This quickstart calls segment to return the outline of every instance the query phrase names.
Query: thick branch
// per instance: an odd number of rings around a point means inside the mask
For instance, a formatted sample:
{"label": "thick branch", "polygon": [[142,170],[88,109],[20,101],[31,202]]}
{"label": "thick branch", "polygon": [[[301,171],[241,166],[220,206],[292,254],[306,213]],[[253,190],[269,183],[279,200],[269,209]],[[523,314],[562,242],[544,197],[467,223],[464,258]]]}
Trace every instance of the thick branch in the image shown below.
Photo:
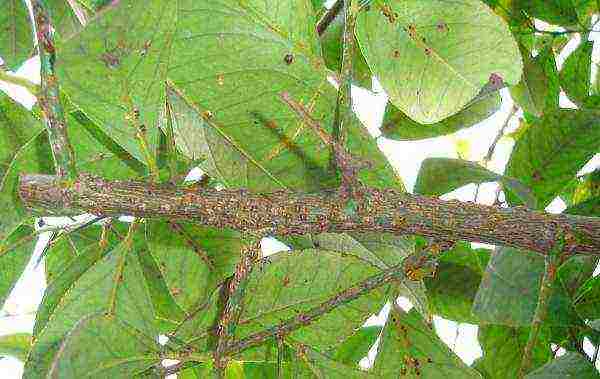
{"label": "thick branch", "polygon": [[56,168],[57,176],[67,176],[72,179],[76,179],[76,168],[73,150],[68,138],[66,130],[67,126],[61,101],[57,78],[54,70],[55,56],[55,48],[48,10],[42,1],[32,0],[33,16],[37,35],[38,51],[40,57],[41,67],[40,73],[41,77],[41,90],[39,94],[39,103],[44,117]]}
{"label": "thick branch", "polygon": [[50,215],[73,215],[85,212],[108,217],[126,215],[147,218],[161,217],[173,220],[190,220],[204,225],[253,232],[269,229],[276,235],[300,235],[327,232],[387,232],[397,234],[414,234],[444,240],[462,240],[502,245],[531,250],[545,254],[551,250],[559,236],[566,238],[564,252],[600,255],[600,218],[550,214],[520,208],[506,208],[442,200],[400,192],[392,189],[364,188],[364,200],[350,210],[335,189],[312,194],[281,191],[268,194],[253,194],[243,190],[184,189],[172,186],[130,181],[110,181],[90,175],[82,175],[74,182],[47,175],[22,175],[20,183],[19,194],[25,206],[41,214]]}
{"label": "thick branch", "polygon": [[320,37],[324,33],[329,26],[336,18],[339,14],[342,9],[344,4],[344,0],[337,0],[332,7],[325,12],[325,13],[317,23],[316,27],[317,33]]}

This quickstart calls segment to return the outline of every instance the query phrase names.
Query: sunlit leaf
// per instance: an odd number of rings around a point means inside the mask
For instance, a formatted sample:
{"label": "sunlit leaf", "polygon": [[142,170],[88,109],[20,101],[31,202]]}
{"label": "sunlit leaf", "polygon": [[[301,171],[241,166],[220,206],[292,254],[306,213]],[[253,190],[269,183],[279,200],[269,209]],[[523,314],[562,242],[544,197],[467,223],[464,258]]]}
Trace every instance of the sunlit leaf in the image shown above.
{"label": "sunlit leaf", "polygon": [[10,294],[14,286],[22,274],[33,253],[33,249],[37,239],[33,229],[30,226],[22,225],[17,228],[5,238],[0,241],[0,308],[2,308],[6,300]]}
{"label": "sunlit leaf", "polygon": [[16,358],[22,361],[25,361],[27,355],[31,344],[31,334],[25,333],[20,333],[18,334],[11,334],[0,337],[0,356],[5,355],[11,356]]}
{"label": "sunlit leaf", "polygon": [[357,35],[363,52],[369,65],[390,97],[391,102],[417,123],[430,124],[438,122],[460,111],[491,81],[502,81],[509,84],[516,84],[520,78],[522,66],[517,47],[504,21],[479,0],[461,0],[449,6],[446,1],[434,0],[399,0],[391,1],[377,0],[372,2],[369,9],[358,16]]}
{"label": "sunlit leaf", "polygon": [[[559,192],[594,155],[600,147],[600,129],[597,125],[600,121],[600,113],[596,110],[568,110],[564,109],[548,113],[539,119],[535,119],[518,139],[507,166],[505,174],[519,180],[525,185],[530,188],[537,199],[539,209],[545,208]],[[509,190],[507,197],[509,203],[513,204],[519,200]]]}

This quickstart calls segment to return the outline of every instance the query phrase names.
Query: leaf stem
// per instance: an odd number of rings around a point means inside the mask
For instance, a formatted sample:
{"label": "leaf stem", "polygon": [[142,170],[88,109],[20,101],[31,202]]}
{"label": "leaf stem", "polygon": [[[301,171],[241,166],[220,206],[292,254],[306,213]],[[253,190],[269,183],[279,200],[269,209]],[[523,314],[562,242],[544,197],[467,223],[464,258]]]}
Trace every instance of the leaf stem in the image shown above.
{"label": "leaf stem", "polygon": [[43,1],[39,0],[32,0],[31,2],[37,37],[37,47],[41,63],[41,88],[39,92],[39,102],[45,122],[55,163],[56,172],[58,176],[73,179],[77,177],[76,163],[73,150],[67,134],[67,125],[60,97],[58,82],[55,72],[55,48],[52,29],[48,10]]}

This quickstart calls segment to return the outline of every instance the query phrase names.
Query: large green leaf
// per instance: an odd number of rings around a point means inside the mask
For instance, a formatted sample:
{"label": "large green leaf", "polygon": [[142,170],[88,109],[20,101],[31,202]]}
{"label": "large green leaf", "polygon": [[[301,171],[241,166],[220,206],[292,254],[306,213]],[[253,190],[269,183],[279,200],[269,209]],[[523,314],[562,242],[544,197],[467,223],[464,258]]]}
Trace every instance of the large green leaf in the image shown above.
{"label": "large green leaf", "polygon": [[560,89],[557,69],[553,50],[551,46],[546,46],[536,57],[532,58],[528,50],[521,48],[524,64],[523,74],[521,80],[517,85],[510,88],[511,95],[515,102],[522,107],[524,111],[538,117],[549,111],[558,108],[558,104]]}
{"label": "large green leaf", "polygon": [[346,340],[333,351],[328,354],[332,359],[341,363],[355,367],[357,367],[361,359],[367,356],[369,351],[376,341],[381,332],[382,328],[381,326],[370,326],[361,328],[354,334],[346,339]]}
{"label": "large green leaf", "polygon": [[31,345],[31,334],[25,333],[18,333],[20,334],[5,335],[0,338],[0,356],[5,355],[11,356],[16,358],[24,362],[28,352]]}
{"label": "large green leaf", "polygon": [[416,140],[436,137],[453,133],[461,129],[470,127],[486,119],[497,111],[500,107],[501,103],[501,99],[498,93],[495,92],[473,102],[457,113],[441,121],[431,125],[423,125],[412,120],[406,115],[392,104],[388,103],[384,116],[381,130],[384,135],[389,138],[401,140]]}
{"label": "large green leaf", "polygon": [[191,311],[204,302],[212,293],[218,284],[233,273],[243,245],[243,241],[237,232],[228,231],[202,227],[188,223],[171,224],[161,221],[154,221],[147,224],[146,235],[150,251],[155,258],[170,291],[180,306],[187,311]]}
{"label": "large green leaf", "polygon": [[374,0],[368,11],[363,12],[359,17],[357,25],[357,35],[363,52],[369,65],[390,97],[392,103],[413,120],[425,124],[436,123],[458,112],[471,102],[486,84],[500,80],[509,84],[516,84],[521,76],[522,65],[517,46],[504,21],[479,0],[464,0],[450,2],[439,0]]}
{"label": "large green leaf", "polygon": [[478,184],[493,181],[497,181],[503,184],[520,197],[522,201],[531,207],[535,207],[536,202],[530,190],[517,180],[506,176],[500,175],[488,170],[477,163],[459,159],[441,158],[429,158],[423,161],[423,162],[417,178],[414,191],[420,194],[434,196],[438,196],[452,191],[467,184],[474,183]]}
{"label": "large green leaf", "polygon": [[415,310],[402,315],[397,309],[393,308],[388,318],[382,334],[377,356],[373,367],[370,372],[381,378],[401,377],[414,378],[481,378],[481,375],[461,361],[436,334],[432,327],[424,322]]}
{"label": "large green leaf", "polygon": [[[506,325],[515,327],[527,326],[531,323],[537,305],[540,285],[545,268],[544,257],[532,252],[505,247],[501,247],[494,251],[482,280],[473,305],[473,312],[482,322]],[[571,301],[565,290],[559,282],[554,282],[552,294],[548,303],[548,313],[546,323],[559,326],[572,325],[581,323],[571,306]]]}
{"label": "large green leaf", "polygon": [[102,378],[135,377],[161,362],[159,347],[155,336],[145,334],[128,323],[113,317],[108,317],[103,314],[95,314],[83,318],[74,325],[61,344],[59,351],[54,360],[48,377],[67,378]]}
{"label": "large green leaf", "polygon": [[[538,201],[538,207],[543,210],[559,192],[594,155],[600,147],[600,112],[596,110],[558,110],[553,112],[545,114],[542,118],[533,120],[518,139],[507,166],[505,174],[519,180],[532,190]],[[509,191],[506,196],[510,204],[515,204],[516,200],[515,195]]]}
{"label": "large green leaf", "polygon": [[[479,341],[483,350],[483,356],[474,362],[473,367],[483,374],[486,379],[494,379],[517,378],[521,364],[523,353],[529,337],[529,328],[515,328],[499,325],[483,325],[479,327],[478,336]],[[548,347],[547,341],[542,333],[533,349],[532,356],[532,367],[535,368],[545,364],[551,356],[551,351]]]}
{"label": "large green leaf", "polygon": [[567,352],[566,354],[554,360],[540,368],[526,375],[524,379],[548,379],[567,378],[590,379],[598,378],[599,374],[597,370],[587,358],[576,352]]}
{"label": "large green leaf", "polygon": [[[335,185],[335,178],[329,178],[329,149],[323,147],[317,135],[300,121],[280,98],[281,91],[289,93],[290,97],[303,104],[324,127],[331,127],[337,98],[336,91],[327,81],[327,74],[314,28],[314,14],[309,0],[295,0],[273,7],[259,0],[240,3],[232,0],[217,2],[185,0],[174,5],[157,0],[142,3],[130,0],[121,2],[104,11],[74,38],[61,45],[60,75],[64,89],[75,98],[86,114],[133,155],[142,161],[143,156],[134,137],[135,129],[131,124],[137,120],[148,129],[148,140],[152,151],[156,143],[156,123],[163,104],[164,90],[163,82],[167,79],[199,110],[224,132],[249,157],[267,169],[287,187],[314,189]],[[373,140],[362,126],[356,123],[350,125],[348,146],[355,154],[374,161],[373,169],[360,174],[364,182],[385,187],[399,185],[396,176]],[[93,72],[97,80],[79,80]]]}
{"label": "large green leaf", "polygon": [[569,98],[574,102],[579,105],[585,102],[590,94],[591,62],[591,56],[593,48],[593,41],[583,41],[567,58],[560,73],[560,83]]}
{"label": "large green leaf", "polygon": [[36,340],[25,366],[25,378],[41,378],[47,375],[65,337],[81,318],[91,314],[102,314],[109,318],[116,317],[147,336],[156,336],[155,315],[150,297],[138,259],[137,254],[144,246],[144,239],[137,233],[133,233],[103,257],[101,252],[93,258],[93,254],[81,254],[71,264],[52,284],[56,291],[48,290],[44,297],[34,328],[34,335]]}
{"label": "large green leaf", "polygon": [[1,12],[0,15],[0,46],[0,56],[8,67],[15,70],[33,51],[33,38],[27,5],[21,0],[1,0],[0,5]]}

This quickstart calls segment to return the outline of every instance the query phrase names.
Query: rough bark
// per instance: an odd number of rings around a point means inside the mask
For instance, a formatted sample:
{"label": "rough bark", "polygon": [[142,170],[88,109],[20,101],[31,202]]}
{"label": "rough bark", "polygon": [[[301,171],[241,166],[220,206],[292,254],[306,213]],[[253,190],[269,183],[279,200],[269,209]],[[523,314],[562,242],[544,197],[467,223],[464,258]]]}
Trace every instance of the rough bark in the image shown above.
{"label": "rough bark", "polygon": [[103,216],[131,215],[146,218],[160,217],[173,220],[190,220],[204,225],[248,232],[270,229],[274,235],[299,235],[326,232],[385,232],[397,234],[415,234],[443,240],[463,240],[509,246],[530,250],[545,254],[553,248],[560,236],[564,236],[564,254],[600,255],[600,218],[565,215],[554,215],[522,208],[505,208],[453,201],[443,201],[438,199],[404,193],[391,189],[361,188],[362,201],[348,202],[335,190],[309,194],[281,191],[265,194],[256,194],[243,190],[184,189],[173,186],[131,181],[109,181],[99,177],[84,174],[74,181],[46,175],[21,175],[19,194],[25,206],[39,214],[50,215],[72,215],[86,212]]}

